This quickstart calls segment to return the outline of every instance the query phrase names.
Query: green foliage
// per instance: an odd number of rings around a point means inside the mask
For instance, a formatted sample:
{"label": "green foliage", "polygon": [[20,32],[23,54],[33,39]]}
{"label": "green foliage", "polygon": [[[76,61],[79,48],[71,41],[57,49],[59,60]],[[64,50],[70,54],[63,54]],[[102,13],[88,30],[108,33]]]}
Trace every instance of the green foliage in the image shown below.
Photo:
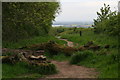
{"label": "green foliage", "polygon": [[22,74],[26,74],[29,73],[29,69],[26,68],[27,63],[20,63],[22,62],[18,63],[14,65],[6,64],[2,64],[2,77],[5,78],[17,78],[15,77]]}
{"label": "green foliage", "polygon": [[50,63],[42,63],[38,66],[39,65],[32,65],[28,66],[28,67],[31,73],[32,71],[33,73],[36,72],[34,73],[47,74],[53,74],[57,72],[56,67],[54,64]]}
{"label": "green foliage", "polygon": [[74,54],[71,58],[70,63],[72,64],[76,64],[83,60],[92,54],[93,53],[89,51],[86,51],[82,52],[78,52],[74,53]]}
{"label": "green foliage", "polygon": [[50,57],[54,60],[61,61],[65,61],[70,59],[70,57],[65,55],[64,53],[59,53],[59,54],[52,57]]}
{"label": "green foliage", "polygon": [[[40,43],[40,42],[37,44],[32,44],[31,42],[32,45],[25,46],[25,48],[22,49],[36,50],[40,50],[40,49],[44,50],[50,54],[51,55],[56,55],[60,53],[64,53],[66,56],[70,56],[74,53],[72,52],[76,52],[77,50],[77,48],[70,47],[66,46],[67,47],[63,46],[63,44],[67,43],[66,42],[62,40],[58,40],[58,39],[53,37],[53,39],[50,38],[49,40],[44,40],[43,42],[45,43]],[[43,37],[43,39],[44,39],[44,38]],[[46,37],[46,39],[47,39],[47,38]],[[44,42],[45,41],[47,42]],[[62,44],[62,45],[61,45],[61,44]],[[23,46],[23,47],[24,47],[24,46]]]}
{"label": "green foliage", "polygon": [[62,33],[68,30],[70,28],[63,27],[59,26],[61,27],[52,27],[49,32],[49,34],[53,35],[54,36],[59,36],[60,34],[61,33]]}
{"label": "green foliage", "polygon": [[53,41],[49,41],[46,45],[45,48],[51,55],[56,55],[61,52],[61,47],[62,49],[61,45],[57,44]]}
{"label": "green foliage", "polygon": [[65,61],[70,59],[70,57],[65,55],[64,53],[59,53],[56,55],[51,55],[51,54],[47,52],[46,51],[45,56],[47,56],[48,59],[52,60],[61,61]]}
{"label": "green foliage", "polygon": [[118,52],[116,53],[114,53],[110,55],[110,61],[108,61],[108,63],[113,64],[117,62],[118,63],[120,63],[119,58]]}
{"label": "green foliage", "polygon": [[89,41],[93,41],[95,45],[96,44],[99,45],[103,47],[104,45],[109,44],[111,48],[112,47],[117,48],[117,47],[119,43],[118,42],[118,37],[116,36],[109,36],[105,34],[101,33],[102,34],[94,34],[93,29],[85,29],[87,28],[83,29],[79,29],[79,28],[76,30],[81,30],[82,32],[82,36],[78,35],[80,34],[78,33],[69,34],[69,31],[71,30],[64,31],[66,32],[61,33],[61,38],[65,38],[69,40],[67,41],[71,41],[75,43],[78,43],[78,47],[83,45],[87,43]]}
{"label": "green foliage", "polygon": [[16,53],[10,52],[6,52],[8,53],[3,53],[2,56],[11,56],[15,54]]}
{"label": "green foliage", "polygon": [[64,47],[66,48],[62,48],[62,52],[67,56],[72,56],[75,51],[76,53],[77,49],[78,48],[70,47]]}
{"label": "green foliage", "polygon": [[66,47],[57,43],[53,40],[51,40],[45,43],[33,45],[28,46],[24,49],[37,50],[43,49],[47,52],[52,56],[56,55],[60,53],[63,53],[67,56],[71,56],[73,53],[74,52],[78,50],[75,48],[66,46]]}
{"label": "green foliage", "polygon": [[49,54],[53,56],[53,55],[57,55],[61,53],[64,53],[65,56],[69,56],[74,55],[72,54],[78,50],[75,48],[66,46],[65,48],[65,46],[54,43],[48,42],[50,43],[47,43],[45,48],[49,53]]}
{"label": "green foliage", "polygon": [[[23,62],[18,62],[18,63],[13,65],[9,64],[3,64],[2,67],[3,65],[2,70],[3,70],[2,73],[3,78],[28,78],[32,77],[33,79],[33,77],[38,78],[43,77],[44,74],[53,74],[57,72],[55,65],[51,63],[43,63],[42,65],[42,62],[39,66],[37,65],[31,65],[27,63]],[[30,75],[31,73],[33,75]],[[27,75],[28,73],[29,75]],[[38,75],[39,73],[39,77]]]}
{"label": "green foliage", "polygon": [[52,24],[52,21],[55,19],[56,13],[59,13],[59,3],[57,2],[41,2],[43,3],[39,2],[38,3],[32,2],[28,3],[27,1],[27,3],[17,2],[4,2],[6,3],[2,3],[2,15],[3,13],[2,18],[3,18],[2,22],[3,24],[2,27],[3,25],[2,31],[3,41],[15,41],[13,42],[20,40],[18,39],[29,38],[35,36],[44,35],[48,34]]}
{"label": "green foliage", "polygon": [[98,11],[97,13],[98,17],[96,21],[95,19],[95,22],[102,22],[102,21],[107,19],[112,15],[116,13],[112,12],[111,13],[110,6],[105,4],[104,3],[104,7],[101,8],[99,13]]}
{"label": "green foliage", "polygon": [[111,16],[109,20],[106,20],[106,22],[104,26],[106,27],[106,33],[109,33],[111,35],[118,35],[116,36],[120,35],[120,26],[119,23],[118,25],[119,21],[118,17],[119,18],[118,16],[120,15],[115,15],[117,16]]}
{"label": "green foliage", "polygon": [[117,62],[116,64],[108,65],[106,65],[106,68],[102,67],[100,71],[101,71],[101,73],[99,77],[100,78],[118,78],[118,72],[119,70]]}
{"label": "green foliage", "polygon": [[118,71],[117,73],[118,69],[118,61],[116,57],[113,57],[113,55],[118,55],[118,53],[114,53],[105,55],[97,55],[95,52],[93,55],[88,57],[82,61],[76,64],[79,65],[83,65],[87,67],[98,68],[96,69],[100,72],[98,77],[101,78],[118,78]]}
{"label": "green foliage", "polygon": [[[65,38],[69,40],[67,41],[71,41],[79,44],[78,45],[78,46],[82,46],[88,42],[89,41],[93,41],[93,43],[101,46],[101,49],[97,51],[86,51],[90,53],[91,54],[87,54],[85,58],[84,55],[85,57],[84,51],[75,53],[70,60],[71,63],[78,65],[86,66],[87,67],[96,68],[99,73],[99,78],[118,78],[118,64],[120,61],[118,55],[119,57],[118,52],[118,44],[119,46],[118,37],[116,36],[110,36],[103,33],[98,34],[94,34],[93,29],[94,28],[82,28],[84,29],[77,28],[78,31],[81,30],[83,35],[81,36],[80,37],[79,33],[76,33],[68,34],[73,31],[66,29],[68,30],[62,33],[61,34],[61,38]],[[105,49],[104,47],[106,44],[110,45],[110,48],[109,49]],[[83,58],[78,58],[81,57]]]}
{"label": "green foliage", "polygon": [[106,33],[110,35],[119,35],[120,34],[119,31],[120,33],[120,28],[118,23],[119,21],[119,14],[116,14],[116,11],[112,12],[110,9],[109,5],[106,6],[106,4],[103,5],[105,6],[101,8],[99,13],[98,11],[97,14],[98,15],[97,19],[94,19],[94,26],[93,26],[95,30],[95,33]]}
{"label": "green foliage", "polygon": [[38,44],[45,42],[48,42],[49,40],[53,40],[57,43],[60,44],[64,44],[67,42],[59,40],[53,36],[46,35],[48,36],[41,36],[35,37],[28,39],[24,39],[17,42],[12,41],[14,42],[9,42],[3,41],[3,45],[2,43],[3,48],[9,48],[14,49],[23,47],[32,45],[35,44],[33,45]]}
{"label": "green foliage", "polygon": [[62,30],[57,30],[58,33],[64,32],[64,29],[60,29]]}

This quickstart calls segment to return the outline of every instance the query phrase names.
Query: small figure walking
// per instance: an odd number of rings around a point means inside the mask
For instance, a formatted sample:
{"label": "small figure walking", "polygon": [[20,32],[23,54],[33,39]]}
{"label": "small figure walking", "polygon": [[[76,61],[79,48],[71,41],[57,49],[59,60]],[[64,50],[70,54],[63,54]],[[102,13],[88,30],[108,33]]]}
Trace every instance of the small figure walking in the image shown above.
{"label": "small figure walking", "polygon": [[82,31],[80,31],[80,36],[82,36]]}

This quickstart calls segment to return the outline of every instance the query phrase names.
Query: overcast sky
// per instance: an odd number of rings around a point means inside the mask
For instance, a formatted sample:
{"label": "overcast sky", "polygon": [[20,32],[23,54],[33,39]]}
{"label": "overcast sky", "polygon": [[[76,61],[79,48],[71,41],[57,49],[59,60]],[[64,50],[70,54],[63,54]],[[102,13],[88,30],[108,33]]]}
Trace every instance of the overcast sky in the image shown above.
{"label": "overcast sky", "polygon": [[100,10],[100,9],[103,5],[105,3],[110,5],[112,11],[118,10],[117,5],[118,7],[118,1],[120,0],[60,0],[61,7],[61,11],[63,11],[58,15],[57,16],[55,20],[57,21],[55,22],[72,22],[87,21],[93,21],[93,19],[97,17],[96,12]]}

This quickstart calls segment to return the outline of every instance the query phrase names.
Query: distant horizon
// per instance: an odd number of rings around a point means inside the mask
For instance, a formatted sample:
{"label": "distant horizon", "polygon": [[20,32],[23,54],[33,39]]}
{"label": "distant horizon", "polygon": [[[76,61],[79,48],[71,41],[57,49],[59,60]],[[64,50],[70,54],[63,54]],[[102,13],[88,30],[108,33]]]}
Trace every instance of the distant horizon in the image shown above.
{"label": "distant horizon", "polygon": [[58,22],[53,22],[53,25],[66,25],[79,24],[93,24],[93,21],[60,21]]}
{"label": "distant horizon", "polygon": [[110,5],[111,11],[118,11],[118,6],[117,8],[118,4],[118,0],[60,0],[60,2],[61,12],[58,14],[56,14],[55,22],[52,23],[65,22],[92,22],[94,21],[92,20],[97,18],[97,16],[96,12],[99,12],[101,7],[105,6],[104,5],[105,2],[107,5]]}
{"label": "distant horizon", "polygon": [[66,27],[79,27],[77,28],[81,27],[85,28],[92,27],[93,23],[94,22],[88,21],[81,21],[77,22],[79,21],[75,22],[69,22],[71,21],[67,22],[69,21],[65,22],[67,21],[63,21],[61,22],[57,22],[52,24],[52,27],[61,27],[59,26]]}
{"label": "distant horizon", "polygon": [[93,21],[53,21],[53,23],[64,22],[95,22]]}

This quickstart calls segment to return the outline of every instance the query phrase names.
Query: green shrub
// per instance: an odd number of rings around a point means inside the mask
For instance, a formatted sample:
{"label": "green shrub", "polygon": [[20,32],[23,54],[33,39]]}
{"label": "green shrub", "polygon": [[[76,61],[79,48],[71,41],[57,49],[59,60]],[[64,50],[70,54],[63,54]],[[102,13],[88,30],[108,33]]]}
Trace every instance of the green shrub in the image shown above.
{"label": "green shrub", "polygon": [[58,44],[54,41],[50,41],[46,44],[45,49],[52,55],[56,55],[61,52],[61,47],[62,49],[61,45]]}
{"label": "green shrub", "polygon": [[29,64],[21,62],[20,62],[19,63],[12,65],[14,64],[2,64],[2,77],[5,78],[15,78],[19,75],[29,73],[29,69],[25,67]]}
{"label": "green shrub", "polygon": [[57,71],[55,65],[51,63],[42,63],[38,65],[32,65],[25,62],[19,62],[15,64],[3,64],[2,67],[2,74],[3,78],[16,78],[21,76],[21,78],[25,77],[23,76],[29,74],[33,74],[34,76],[38,74],[41,75],[48,74],[52,74],[57,73]]}
{"label": "green shrub", "polygon": [[118,15],[116,11],[112,12],[110,9],[110,6],[105,4],[104,3],[104,7],[101,8],[99,13],[98,11],[97,14],[98,15],[97,19],[94,19],[94,27],[95,31],[93,32],[98,33],[106,33],[110,35],[114,35],[115,36],[120,34],[120,29],[118,24],[119,20],[119,13]]}
{"label": "green shrub", "polygon": [[57,29],[57,33],[61,33],[64,32],[64,29]]}
{"label": "green shrub", "polygon": [[93,54],[92,53],[91,51],[86,51],[82,52],[78,52],[74,53],[75,54],[71,57],[70,64],[76,64],[83,60],[89,56]]}
{"label": "green shrub", "polygon": [[96,70],[100,72],[99,73],[98,77],[101,78],[117,78],[118,76],[118,63],[117,54],[116,53],[113,53],[105,55],[100,55],[94,54],[90,56],[89,56],[85,59],[78,63],[76,64],[79,65],[85,66],[88,67],[95,68],[98,69]]}
{"label": "green shrub", "polygon": [[31,65],[27,67],[31,70],[29,71],[32,72],[43,74],[53,74],[57,72],[56,67],[54,64],[50,63],[42,63],[39,65]]}
{"label": "green shrub", "polygon": [[72,47],[64,47],[66,48],[62,48],[62,52],[67,56],[69,56],[73,55],[73,53],[77,51],[77,49]]}
{"label": "green shrub", "polygon": [[96,51],[97,56],[98,55],[105,55],[109,54],[109,51],[106,49],[102,49],[98,51]]}
{"label": "green shrub", "polygon": [[46,53],[46,56],[50,59],[60,61],[65,61],[70,59],[70,57],[65,55],[64,53],[57,53],[59,54],[52,56],[48,54],[50,53]]}
{"label": "green shrub", "polygon": [[118,53],[112,53],[114,54],[109,54],[109,61],[108,59],[107,63],[110,64],[120,63],[118,55]]}
{"label": "green shrub", "polygon": [[7,53],[3,53],[2,56],[11,56],[15,54],[14,52],[5,52]]}

